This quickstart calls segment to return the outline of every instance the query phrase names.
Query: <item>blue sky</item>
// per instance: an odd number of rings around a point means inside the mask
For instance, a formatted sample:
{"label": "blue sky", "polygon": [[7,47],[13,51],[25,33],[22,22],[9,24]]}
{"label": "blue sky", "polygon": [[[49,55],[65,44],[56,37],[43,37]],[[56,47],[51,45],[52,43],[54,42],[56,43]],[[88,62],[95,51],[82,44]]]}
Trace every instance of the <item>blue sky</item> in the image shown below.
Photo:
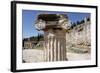
{"label": "blue sky", "polygon": [[59,12],[47,11],[43,11],[29,10],[23,10],[22,13],[22,21],[23,29],[22,27],[23,34],[23,38],[27,38],[32,36],[36,36],[40,33],[44,33],[41,31],[36,30],[36,28],[34,26],[37,16],[37,15],[43,13],[41,14],[45,13],[56,14],[56,13],[63,14],[67,14],[67,15],[69,19],[72,23],[78,21],[79,21],[85,18],[86,17],[90,17],[90,13],[83,13],[69,12]]}

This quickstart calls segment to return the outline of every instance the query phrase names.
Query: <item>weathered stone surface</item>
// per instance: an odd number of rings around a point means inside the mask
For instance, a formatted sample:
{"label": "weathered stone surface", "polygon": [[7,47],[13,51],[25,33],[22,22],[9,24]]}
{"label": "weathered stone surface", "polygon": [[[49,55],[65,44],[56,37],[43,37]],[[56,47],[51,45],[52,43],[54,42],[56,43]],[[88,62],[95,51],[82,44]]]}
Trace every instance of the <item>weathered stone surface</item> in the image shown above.
{"label": "weathered stone surface", "polygon": [[[41,29],[40,30],[44,31],[44,43],[45,41],[44,46],[44,53],[45,61],[62,61],[66,60],[66,30],[64,29],[68,29],[66,28],[70,26],[66,26],[68,21],[68,19],[65,15],[61,14],[39,14],[37,19],[38,19],[36,24],[36,28],[37,27]],[[42,21],[45,22],[45,27],[40,28],[40,27],[41,26],[43,25],[44,27],[44,22],[42,25]],[[41,25],[40,26],[40,20],[42,20],[41,23]]]}

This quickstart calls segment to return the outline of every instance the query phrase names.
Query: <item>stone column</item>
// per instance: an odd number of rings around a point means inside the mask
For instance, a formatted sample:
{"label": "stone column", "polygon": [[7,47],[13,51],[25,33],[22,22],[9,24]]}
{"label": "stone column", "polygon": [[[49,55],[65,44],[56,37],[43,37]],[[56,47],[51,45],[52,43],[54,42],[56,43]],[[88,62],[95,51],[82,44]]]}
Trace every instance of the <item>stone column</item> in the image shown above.
{"label": "stone column", "polygon": [[45,56],[44,54],[45,60],[46,61],[62,61],[66,60],[66,34],[64,30],[56,29],[47,29],[49,30],[45,31],[45,37],[44,35],[45,42],[44,46],[45,46],[44,52]]}
{"label": "stone column", "polygon": [[40,30],[44,31],[44,60],[47,61],[65,61],[66,59],[66,30],[70,29],[69,28],[68,18],[67,15],[63,14],[39,14],[36,22],[36,26],[35,24],[36,29],[42,31]]}

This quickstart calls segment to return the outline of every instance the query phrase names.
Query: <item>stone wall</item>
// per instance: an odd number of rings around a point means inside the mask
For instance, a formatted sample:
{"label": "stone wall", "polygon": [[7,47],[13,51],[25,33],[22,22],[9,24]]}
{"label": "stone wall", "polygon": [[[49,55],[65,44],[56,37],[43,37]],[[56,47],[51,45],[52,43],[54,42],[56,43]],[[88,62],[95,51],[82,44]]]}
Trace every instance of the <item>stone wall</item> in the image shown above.
{"label": "stone wall", "polygon": [[91,21],[87,21],[83,23],[75,26],[74,27],[69,29],[66,33],[66,38],[67,44],[66,42],[67,46],[72,46],[80,48],[87,49],[87,48],[90,49],[91,43],[91,29],[90,25],[91,27],[90,22]]}

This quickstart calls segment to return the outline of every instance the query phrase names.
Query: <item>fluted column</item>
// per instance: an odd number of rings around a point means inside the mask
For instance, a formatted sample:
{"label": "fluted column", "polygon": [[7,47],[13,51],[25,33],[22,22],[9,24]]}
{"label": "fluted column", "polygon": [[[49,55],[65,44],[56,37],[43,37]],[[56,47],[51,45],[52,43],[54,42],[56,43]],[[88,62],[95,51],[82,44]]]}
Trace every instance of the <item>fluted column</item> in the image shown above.
{"label": "fluted column", "polygon": [[62,61],[66,60],[66,34],[64,30],[55,30],[51,29],[47,31],[45,31],[44,35],[45,33],[44,37],[45,41],[44,47],[45,45],[44,51],[44,55],[45,61]]}

